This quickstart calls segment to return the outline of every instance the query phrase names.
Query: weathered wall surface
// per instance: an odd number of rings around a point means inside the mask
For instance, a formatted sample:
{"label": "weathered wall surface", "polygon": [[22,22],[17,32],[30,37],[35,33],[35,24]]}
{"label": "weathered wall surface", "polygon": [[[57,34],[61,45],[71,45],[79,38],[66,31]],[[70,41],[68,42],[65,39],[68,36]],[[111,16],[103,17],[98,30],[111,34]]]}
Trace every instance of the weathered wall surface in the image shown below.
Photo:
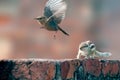
{"label": "weathered wall surface", "polygon": [[0,63],[0,80],[120,80],[120,61],[114,60],[100,60],[92,59],[80,60],[76,59],[70,60],[48,60],[36,59],[33,59],[29,60],[1,60]]}

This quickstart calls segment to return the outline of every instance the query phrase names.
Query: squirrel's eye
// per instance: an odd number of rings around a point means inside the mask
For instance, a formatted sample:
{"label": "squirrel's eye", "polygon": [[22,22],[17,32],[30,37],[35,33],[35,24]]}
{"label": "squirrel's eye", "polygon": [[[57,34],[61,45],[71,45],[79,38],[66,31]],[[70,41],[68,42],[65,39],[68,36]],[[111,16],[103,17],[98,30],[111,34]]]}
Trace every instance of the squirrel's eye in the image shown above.
{"label": "squirrel's eye", "polygon": [[81,50],[89,46],[87,45],[83,46],[79,49]]}
{"label": "squirrel's eye", "polygon": [[93,45],[89,48],[93,49],[95,46],[96,45]]}

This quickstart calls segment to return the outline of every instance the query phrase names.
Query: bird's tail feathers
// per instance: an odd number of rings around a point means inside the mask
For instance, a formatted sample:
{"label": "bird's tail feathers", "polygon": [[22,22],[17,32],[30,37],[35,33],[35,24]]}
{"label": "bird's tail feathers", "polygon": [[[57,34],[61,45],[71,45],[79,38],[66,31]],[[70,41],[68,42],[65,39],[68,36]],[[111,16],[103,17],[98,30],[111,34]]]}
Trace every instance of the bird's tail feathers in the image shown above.
{"label": "bird's tail feathers", "polygon": [[63,30],[63,29],[58,26],[58,29],[66,35],[69,36],[69,34]]}

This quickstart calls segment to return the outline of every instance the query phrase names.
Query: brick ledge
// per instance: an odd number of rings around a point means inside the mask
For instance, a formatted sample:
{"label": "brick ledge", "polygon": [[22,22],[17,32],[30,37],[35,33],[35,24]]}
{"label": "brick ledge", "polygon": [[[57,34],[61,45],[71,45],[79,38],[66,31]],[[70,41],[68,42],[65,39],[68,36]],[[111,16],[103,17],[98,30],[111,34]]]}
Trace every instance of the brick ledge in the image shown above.
{"label": "brick ledge", "polygon": [[19,60],[15,59],[13,60],[0,60],[0,80],[104,80],[120,80],[120,61],[118,60],[106,60],[88,59],[83,60],[73,59],[54,60],[52,59],[21,59]]}

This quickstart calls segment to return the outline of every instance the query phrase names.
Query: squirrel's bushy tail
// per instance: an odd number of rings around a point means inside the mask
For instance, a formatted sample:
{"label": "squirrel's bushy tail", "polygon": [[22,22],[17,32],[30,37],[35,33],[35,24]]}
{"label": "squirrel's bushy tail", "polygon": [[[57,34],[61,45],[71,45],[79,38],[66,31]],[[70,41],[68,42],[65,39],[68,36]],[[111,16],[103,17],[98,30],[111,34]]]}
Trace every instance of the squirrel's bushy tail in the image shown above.
{"label": "squirrel's bushy tail", "polygon": [[109,52],[102,52],[96,51],[97,55],[100,57],[110,57],[112,54]]}

